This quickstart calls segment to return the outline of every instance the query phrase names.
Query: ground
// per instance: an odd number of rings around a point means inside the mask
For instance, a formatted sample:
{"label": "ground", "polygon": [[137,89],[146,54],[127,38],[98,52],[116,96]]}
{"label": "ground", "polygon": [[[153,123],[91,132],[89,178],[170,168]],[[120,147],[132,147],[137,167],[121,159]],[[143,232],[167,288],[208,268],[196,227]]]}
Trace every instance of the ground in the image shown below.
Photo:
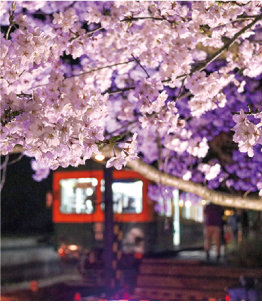
{"label": "ground", "polygon": [[21,290],[9,292],[2,292],[1,297],[1,301],[72,301],[80,295],[81,297],[85,297],[97,294],[102,294],[103,290],[98,288],[82,286],[76,286],[65,283],[60,283],[48,287],[42,288],[34,292],[30,290]]}

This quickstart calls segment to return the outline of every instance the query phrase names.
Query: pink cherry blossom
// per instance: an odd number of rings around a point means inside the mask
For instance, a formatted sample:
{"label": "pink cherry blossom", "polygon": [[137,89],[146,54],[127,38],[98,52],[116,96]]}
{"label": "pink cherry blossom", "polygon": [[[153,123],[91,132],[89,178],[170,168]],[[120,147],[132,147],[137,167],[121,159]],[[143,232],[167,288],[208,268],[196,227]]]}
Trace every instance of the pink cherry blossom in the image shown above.
{"label": "pink cherry blossom", "polygon": [[[1,3],[2,23],[8,28],[1,36],[0,84],[1,90],[1,131],[0,144],[2,155],[8,154],[18,143],[26,150],[26,154],[53,169],[82,164],[94,154],[98,154],[101,146],[109,144],[113,150],[116,146],[121,148],[121,154],[113,157],[107,163],[108,167],[115,166],[118,170],[138,157],[138,153],[148,163],[156,162],[160,168],[185,180],[204,182],[204,177],[215,188],[215,182],[231,184],[232,177],[225,177],[222,166],[207,161],[212,153],[210,149],[212,140],[222,132],[234,131],[233,140],[238,144],[238,151],[245,153],[255,161],[258,147],[262,144],[262,116],[259,101],[259,78],[262,71],[261,58],[262,50],[260,32],[262,10],[256,1],[233,2],[199,1],[184,3],[168,1],[74,2],[68,6],[65,1],[23,2],[18,3],[14,12],[11,3]],[[248,78],[254,78],[253,89],[249,88]],[[9,13],[14,15],[14,24],[9,24]],[[34,12],[43,14],[43,19],[35,18]],[[254,108],[247,108],[247,97]],[[237,52],[233,51],[230,45],[237,46]],[[244,98],[247,89],[251,94]],[[236,89],[233,94],[230,90],[232,86]],[[209,52],[209,48],[215,48],[214,52]]]}

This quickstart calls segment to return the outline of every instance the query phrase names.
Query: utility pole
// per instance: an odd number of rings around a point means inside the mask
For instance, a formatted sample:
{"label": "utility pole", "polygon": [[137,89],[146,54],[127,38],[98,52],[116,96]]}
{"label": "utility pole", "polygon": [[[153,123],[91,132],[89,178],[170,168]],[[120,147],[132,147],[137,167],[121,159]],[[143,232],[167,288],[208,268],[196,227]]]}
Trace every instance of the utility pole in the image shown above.
{"label": "utility pole", "polygon": [[114,224],[113,201],[112,185],[113,181],[113,168],[106,168],[105,166],[104,170],[105,192],[105,207],[104,216],[105,214],[104,223],[104,259],[105,283],[106,293],[109,295],[112,287],[113,270],[112,266],[113,258],[113,253],[114,231]]}

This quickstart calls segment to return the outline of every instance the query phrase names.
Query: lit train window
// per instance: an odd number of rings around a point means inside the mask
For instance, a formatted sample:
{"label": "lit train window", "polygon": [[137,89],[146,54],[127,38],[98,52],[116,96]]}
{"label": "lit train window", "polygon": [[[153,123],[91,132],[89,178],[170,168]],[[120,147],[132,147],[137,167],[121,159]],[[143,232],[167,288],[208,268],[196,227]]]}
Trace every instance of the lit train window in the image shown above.
{"label": "lit train window", "polygon": [[161,199],[160,199],[155,206],[155,211],[158,212],[159,215],[164,216],[171,217],[173,213],[173,199],[169,198],[165,200]]}
{"label": "lit train window", "polygon": [[96,208],[97,189],[98,181],[96,178],[73,178],[69,179],[64,179],[60,180],[61,198],[60,212],[64,214],[90,214],[95,212]]}
{"label": "lit train window", "polygon": [[[112,185],[113,199],[114,204],[113,205],[114,213],[125,213],[123,214],[133,213],[137,214],[142,212],[142,196],[143,182],[138,179],[124,179],[122,180],[115,180]],[[104,180],[102,180],[101,182],[102,202],[104,199]],[[103,201],[100,208],[104,211],[104,205]]]}
{"label": "lit train window", "polygon": [[197,222],[203,222],[204,219],[203,214],[203,209],[204,209],[203,205],[203,201],[198,203],[193,204],[189,201],[186,201],[184,204],[182,200],[180,205],[181,209],[181,214],[182,218],[189,219],[193,220]]}

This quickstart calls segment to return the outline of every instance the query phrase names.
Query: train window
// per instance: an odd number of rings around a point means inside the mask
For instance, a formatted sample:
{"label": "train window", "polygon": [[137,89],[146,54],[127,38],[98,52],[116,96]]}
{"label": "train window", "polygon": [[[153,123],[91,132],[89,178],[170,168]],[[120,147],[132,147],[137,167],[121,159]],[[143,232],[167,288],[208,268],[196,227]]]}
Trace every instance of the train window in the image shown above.
{"label": "train window", "polygon": [[96,208],[97,189],[98,181],[96,178],[71,178],[69,179],[64,179],[60,180],[61,197],[61,201],[60,212],[64,214],[90,214],[95,212]]}
{"label": "train window", "polygon": [[[124,179],[122,180],[115,180],[112,185],[113,198],[114,206],[113,204],[114,213],[125,213],[123,214],[133,213],[137,214],[142,212],[142,196],[143,182],[138,179]],[[104,180],[102,180],[101,183],[102,200],[104,201]],[[101,208],[104,212],[104,203],[101,204]]]}
{"label": "train window", "polygon": [[203,206],[202,202],[196,203],[198,204],[193,204],[189,201],[184,202],[186,203],[181,202],[181,206],[182,210],[181,214],[183,218],[193,220],[197,222],[203,222],[204,218],[203,217]]}
{"label": "train window", "polygon": [[171,217],[173,214],[173,199],[169,198],[165,200],[161,199],[160,198],[158,202],[155,206],[155,211],[158,212],[159,215],[164,216]]}

